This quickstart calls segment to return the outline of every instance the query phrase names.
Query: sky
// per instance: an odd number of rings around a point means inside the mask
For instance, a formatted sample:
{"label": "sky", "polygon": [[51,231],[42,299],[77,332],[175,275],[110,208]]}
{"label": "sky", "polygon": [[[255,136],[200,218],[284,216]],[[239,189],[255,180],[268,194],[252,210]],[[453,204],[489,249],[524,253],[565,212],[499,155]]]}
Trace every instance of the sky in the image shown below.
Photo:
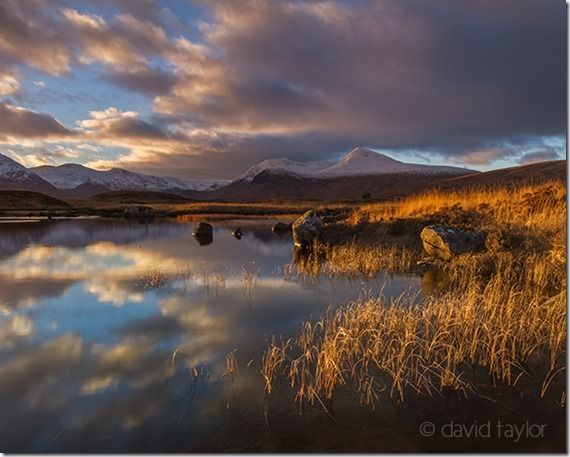
{"label": "sky", "polygon": [[330,1],[276,0],[157,1],[149,0],[1,0],[0,5],[0,151],[27,166],[52,165],[74,162],[100,169],[115,167],[151,174],[187,178],[235,178],[252,165],[266,159],[285,157],[301,161],[338,159],[355,147],[366,146],[402,161],[451,165],[486,170],[566,157],[566,5],[564,0],[347,0]]}

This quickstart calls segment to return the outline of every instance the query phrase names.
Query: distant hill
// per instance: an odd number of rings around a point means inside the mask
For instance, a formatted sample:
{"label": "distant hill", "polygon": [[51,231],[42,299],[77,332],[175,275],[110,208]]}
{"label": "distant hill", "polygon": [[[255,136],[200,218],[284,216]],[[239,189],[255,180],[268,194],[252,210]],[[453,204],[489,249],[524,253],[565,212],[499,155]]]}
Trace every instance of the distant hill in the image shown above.
{"label": "distant hill", "polygon": [[322,161],[300,162],[284,158],[266,160],[253,166],[234,181],[189,180],[140,174],[116,168],[106,171],[99,171],[77,164],[27,168],[10,158],[0,154],[0,189],[38,192],[59,199],[85,200],[93,198],[92,203],[176,203],[194,200],[256,201],[297,199],[308,200],[328,200],[393,199],[431,187],[454,188],[467,186],[512,185],[546,178],[565,179],[565,161],[544,162],[481,173],[463,168],[446,166],[417,164],[402,162],[364,147],[357,147],[337,161]]}
{"label": "distant hill", "polygon": [[[363,147],[357,147],[337,161],[323,161],[299,162],[285,158],[266,160],[253,166],[242,175],[233,181],[225,180],[183,179],[142,174],[118,168],[103,171],[92,169],[80,164],[70,163],[57,166],[45,165],[27,168],[10,158],[0,154],[0,189],[12,189],[37,191],[59,198],[88,198],[101,193],[116,191],[158,192],[179,195],[190,198],[218,198],[218,195],[233,195],[236,189],[243,189],[243,184],[258,183],[271,177],[277,181],[289,180],[293,182],[298,178],[321,181],[330,189],[329,180],[395,175],[415,175],[422,183],[427,175],[432,180],[442,177],[458,176],[473,173],[474,171],[458,167],[425,165],[402,162]],[[354,198],[354,195],[343,197],[339,193],[337,198]],[[223,191],[227,187],[232,187],[227,191]],[[386,178],[389,183],[393,178]]]}
{"label": "distant hill", "polygon": [[40,192],[48,195],[59,196],[60,191],[51,184],[33,172],[9,157],[0,154],[0,189],[7,190],[24,190]]}
{"label": "distant hill", "polygon": [[242,201],[287,200],[293,199],[316,200],[359,200],[364,197],[377,199],[382,198],[396,198],[433,185],[450,177],[448,174],[436,175],[387,174],[379,176],[357,176],[325,179],[307,178],[296,175],[286,174],[280,174],[267,170],[257,175],[251,182],[242,181],[233,183],[221,189],[208,193],[208,198],[217,200]]}
{"label": "distant hill", "polygon": [[0,190],[0,211],[11,210],[32,210],[55,209],[68,209],[73,207],[68,203],[53,197],[45,195],[41,193],[31,191],[13,190]]}
{"label": "distant hill", "polygon": [[393,173],[373,176],[357,176],[323,179],[309,178],[294,174],[267,169],[259,173],[249,182],[244,180],[235,182],[218,190],[208,193],[208,197],[218,200],[239,201],[287,200],[294,199],[319,200],[360,200],[364,197],[372,199],[394,199],[432,188],[450,189],[471,187],[517,185],[549,179],[566,180],[566,160],[556,161],[539,163],[459,176],[454,176],[446,173],[426,174]]}
{"label": "distant hill", "polygon": [[567,160],[558,160],[554,161],[542,162],[531,164],[494,170],[472,175],[450,178],[439,183],[439,187],[443,189],[449,189],[467,187],[510,186],[513,186],[543,181],[546,179],[553,179],[567,182],[566,170]]}
{"label": "distant hill", "polygon": [[84,200],[81,203],[92,204],[172,204],[193,202],[193,200],[175,194],[155,192],[145,191],[116,191],[114,192],[107,192],[98,194]]}
{"label": "distant hill", "polygon": [[444,174],[448,176],[475,173],[476,171],[458,167],[429,165],[408,163],[396,160],[385,155],[364,147],[359,147],[352,150],[338,161],[322,161],[300,162],[284,158],[266,160],[249,168],[243,175],[238,178],[233,182],[252,182],[258,175],[267,172],[283,175],[287,174],[300,176],[305,178],[324,179],[332,179],[344,177],[406,174],[423,175],[437,175]]}
{"label": "distant hill", "polygon": [[106,191],[118,191],[123,190],[180,193],[188,191],[201,191],[213,189],[226,182],[225,181],[205,180],[184,180],[176,178],[155,176],[137,173],[118,168],[102,171],[92,169],[83,165],[70,163],[57,166],[51,166],[45,165],[29,169],[57,188],[74,196],[88,197]]}

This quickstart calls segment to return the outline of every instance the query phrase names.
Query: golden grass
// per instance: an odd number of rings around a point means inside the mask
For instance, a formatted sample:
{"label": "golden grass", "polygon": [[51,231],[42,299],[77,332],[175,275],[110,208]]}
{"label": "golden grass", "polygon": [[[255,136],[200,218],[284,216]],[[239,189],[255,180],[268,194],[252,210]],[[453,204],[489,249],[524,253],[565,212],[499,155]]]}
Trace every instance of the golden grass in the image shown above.
{"label": "golden grass", "polygon": [[[294,219],[308,210],[323,207],[323,201],[283,201],[252,203],[222,202],[202,201],[198,202],[167,205],[155,205],[157,210],[164,211],[170,214],[177,215],[179,220],[191,222],[205,218],[218,220],[240,218],[270,218],[281,217]],[[328,204],[326,208],[332,208],[341,211],[347,211],[351,209],[350,205],[337,203],[338,204]]]}
{"label": "golden grass", "polygon": [[[354,210],[351,224],[392,224],[396,218],[411,218],[421,221],[435,216],[442,221],[455,221],[494,233],[516,234],[523,243],[503,250],[501,242],[487,252],[460,256],[446,266],[449,284],[446,291],[418,300],[410,295],[387,301],[381,298],[364,298],[328,314],[315,322],[305,322],[296,338],[283,343],[272,341],[262,361],[262,371],[267,393],[271,393],[280,379],[287,379],[299,400],[322,403],[322,399],[331,399],[338,390],[345,388],[356,389],[363,404],[375,404],[382,394],[404,400],[407,393],[433,395],[451,389],[466,395],[489,388],[498,383],[506,386],[533,385],[540,396],[546,395],[553,381],[557,382],[565,375],[566,315],[566,248],[565,241],[566,219],[565,188],[562,183],[553,182],[518,188],[440,193],[434,192],[410,197],[397,203],[368,205]],[[353,242],[321,249],[320,265],[335,273],[373,273],[386,268],[402,271],[413,264],[417,254],[417,247],[405,250],[405,242],[389,246]],[[474,379],[482,371],[486,379]]]}
{"label": "golden grass", "polygon": [[448,192],[441,192],[434,190],[428,192],[410,196],[398,202],[370,204],[359,207],[352,215],[352,222],[356,223],[360,221],[375,222],[392,218],[418,217],[427,216],[443,212],[464,211],[474,211],[483,216],[489,216],[490,220],[504,224],[514,224],[526,227],[539,227],[543,229],[559,228],[559,222],[565,214],[566,187],[564,183],[559,181],[546,181],[540,184],[531,184],[513,188],[500,187],[494,188],[470,189],[464,189]]}
{"label": "golden grass", "polygon": [[382,270],[387,270],[393,272],[408,272],[414,267],[421,256],[420,250],[401,245],[367,244],[354,240],[346,244],[340,245],[315,244],[310,252],[298,254],[295,258],[295,266],[298,273],[311,276],[324,275],[330,277],[337,275],[357,275],[372,276]]}

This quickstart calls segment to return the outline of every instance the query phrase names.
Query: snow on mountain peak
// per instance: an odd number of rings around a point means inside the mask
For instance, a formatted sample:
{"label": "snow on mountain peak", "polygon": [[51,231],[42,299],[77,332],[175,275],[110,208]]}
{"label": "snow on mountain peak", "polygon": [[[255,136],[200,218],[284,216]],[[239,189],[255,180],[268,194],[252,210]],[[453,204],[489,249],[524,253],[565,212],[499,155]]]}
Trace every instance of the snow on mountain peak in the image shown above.
{"label": "snow on mountain peak", "polygon": [[305,177],[320,178],[330,178],[352,176],[376,175],[394,173],[406,173],[429,174],[439,173],[464,174],[471,171],[455,167],[422,165],[402,162],[365,147],[357,147],[335,162],[320,161],[306,162],[299,162],[284,158],[266,160],[249,168],[237,181],[243,181],[250,182],[260,173],[267,170],[285,172]]}
{"label": "snow on mountain peak", "polygon": [[[58,166],[41,166],[29,169],[10,158],[0,154],[0,179],[21,183],[25,182],[30,183],[34,182],[39,186],[53,186],[60,189],[74,189],[82,185],[87,184],[110,190],[124,190],[168,192],[175,192],[192,190],[201,191],[213,190],[229,183],[224,180],[187,180],[178,178],[147,175],[133,172],[116,167],[106,171],[95,170],[79,164],[66,164]],[[272,176],[293,175],[299,177],[318,179],[326,179],[351,176],[378,175],[393,173],[428,174],[446,173],[455,175],[466,174],[473,171],[461,168],[445,166],[435,166],[402,162],[365,147],[357,147],[337,161],[319,161],[301,162],[286,158],[267,159],[251,167],[235,181],[252,182],[255,177],[266,171],[263,179],[268,179]]]}
{"label": "snow on mountain peak", "polygon": [[9,157],[4,155],[0,154],[0,174],[2,174],[6,172],[20,170],[27,170],[25,167]]}
{"label": "snow on mountain peak", "polygon": [[353,175],[379,174],[386,173],[396,173],[402,171],[402,167],[408,165],[384,155],[363,147],[359,147],[354,149],[333,165],[322,170],[318,174],[323,177],[329,177]]}
{"label": "snow on mountain peak", "polygon": [[58,166],[42,166],[34,168],[34,171],[44,179],[60,189],[72,189],[83,184],[89,184],[108,188],[110,190],[136,190],[157,191],[182,190],[205,190],[212,189],[220,185],[221,181],[209,180],[185,180],[176,178],[147,175],[133,172],[119,168],[114,168],[104,171],[97,170],[78,164],[67,164]]}
{"label": "snow on mountain peak", "polygon": [[301,176],[308,177],[313,175],[323,168],[331,165],[331,162],[323,161],[301,162],[285,158],[279,158],[275,159],[267,159],[251,167],[235,181],[243,181],[250,182],[260,173],[266,170],[287,172]]}
{"label": "snow on mountain peak", "polygon": [[[342,160],[352,160],[375,157],[380,157],[389,158],[384,155],[372,150],[365,147],[358,147],[351,150]],[[395,159],[390,159],[393,160]]]}
{"label": "snow on mountain peak", "polygon": [[0,178],[5,179],[11,180],[16,182],[35,181],[40,180],[38,176],[32,171],[31,171],[16,161],[9,157],[4,155],[0,154]]}

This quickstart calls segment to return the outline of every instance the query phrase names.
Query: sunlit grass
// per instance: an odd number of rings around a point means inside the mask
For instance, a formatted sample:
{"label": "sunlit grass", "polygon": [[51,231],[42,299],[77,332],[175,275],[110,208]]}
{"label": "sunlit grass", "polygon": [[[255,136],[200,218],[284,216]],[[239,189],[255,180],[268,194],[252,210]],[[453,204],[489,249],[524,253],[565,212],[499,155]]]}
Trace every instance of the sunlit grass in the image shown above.
{"label": "sunlit grass", "polygon": [[[299,401],[320,402],[344,388],[356,389],[363,404],[376,404],[383,394],[403,401],[410,393],[434,396],[450,389],[466,396],[497,385],[509,386],[530,385],[539,396],[546,396],[553,382],[558,382],[565,377],[566,313],[566,219],[565,188],[562,183],[552,182],[511,189],[476,190],[446,193],[432,192],[389,204],[372,204],[356,209],[349,222],[353,227],[367,225],[379,227],[374,238],[337,245],[320,246],[296,264],[307,273],[351,274],[356,273],[371,275],[380,270],[405,271],[414,265],[421,252],[418,247],[418,225],[432,221],[461,225],[491,233],[501,242],[490,243],[487,252],[459,256],[444,266],[448,283],[445,291],[423,298],[404,296],[394,300],[366,297],[330,313],[318,320],[304,323],[296,338],[282,343],[271,342],[261,363],[267,393],[273,392],[280,379],[287,380]],[[392,244],[385,228],[401,224]],[[512,246],[502,239],[515,236],[522,242]],[[474,379],[482,371],[486,379]]]}
{"label": "sunlit grass", "polygon": [[566,189],[564,183],[559,181],[544,181],[546,182],[509,188],[503,187],[476,189],[465,189],[449,192],[439,192],[435,190],[407,197],[401,201],[364,205],[356,209],[350,217],[353,225],[361,221],[376,222],[392,218],[423,217],[443,213],[444,216],[459,210],[463,212],[474,212],[483,217],[487,216],[487,223],[499,223],[503,225],[517,225],[529,228],[539,228],[543,230],[552,230],[560,228],[559,223],[564,220],[565,212]]}

